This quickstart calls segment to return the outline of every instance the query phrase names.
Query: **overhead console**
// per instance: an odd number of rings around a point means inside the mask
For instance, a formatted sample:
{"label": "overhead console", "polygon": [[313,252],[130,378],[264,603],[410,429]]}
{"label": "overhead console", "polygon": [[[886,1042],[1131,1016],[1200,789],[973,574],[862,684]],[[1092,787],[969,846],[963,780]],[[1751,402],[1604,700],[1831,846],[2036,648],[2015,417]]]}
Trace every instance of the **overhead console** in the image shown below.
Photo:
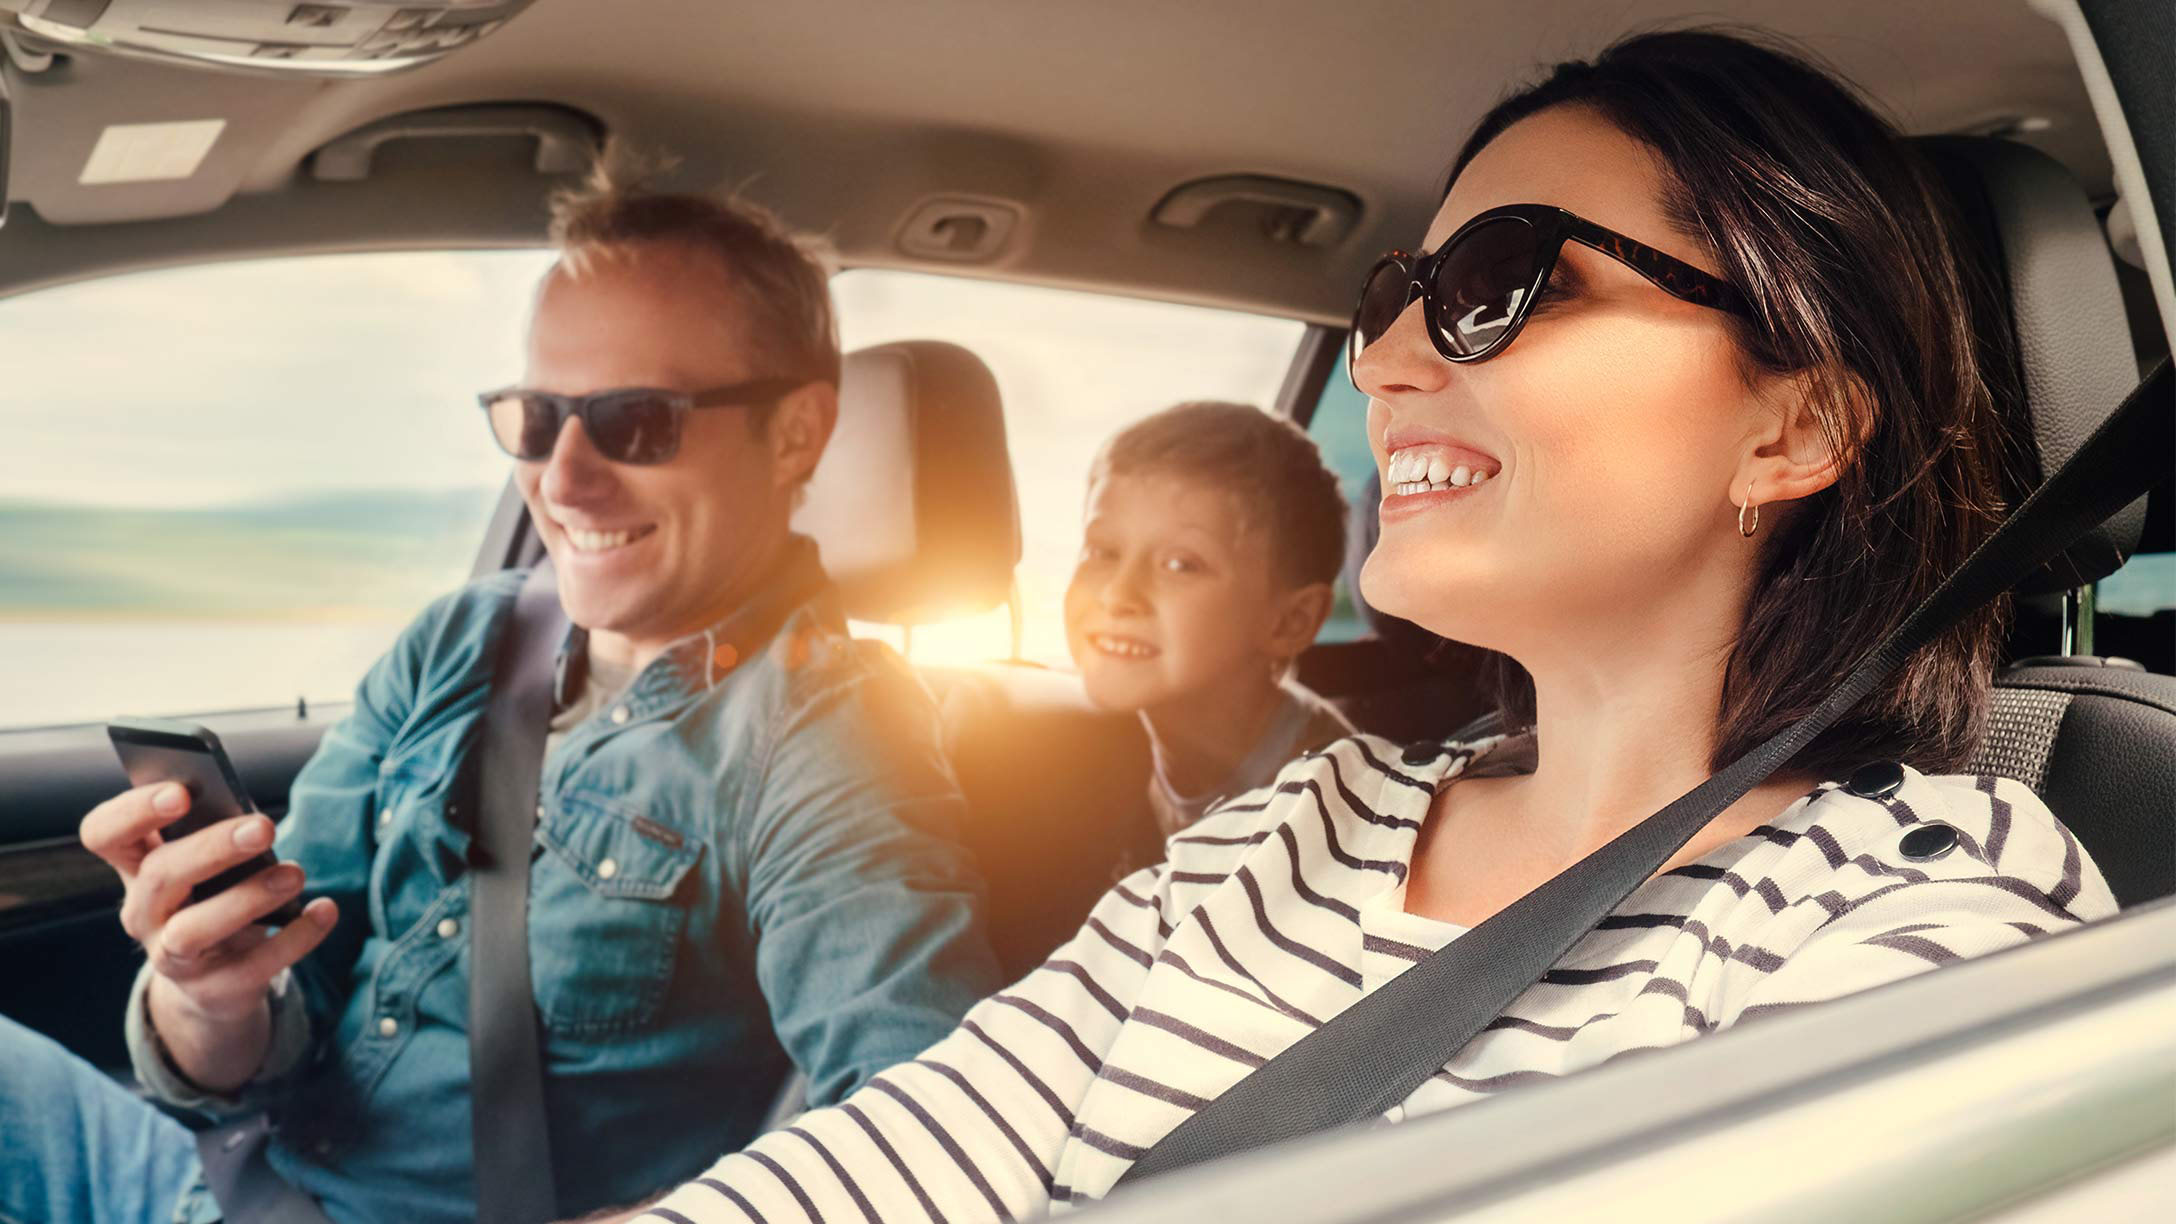
{"label": "overhead console", "polygon": [[42,42],[63,49],[111,53],[221,69],[295,75],[350,77],[378,75],[430,63],[495,32],[534,0],[400,0],[393,2],[294,3],[290,0],[0,0],[0,34],[27,44],[34,55]]}

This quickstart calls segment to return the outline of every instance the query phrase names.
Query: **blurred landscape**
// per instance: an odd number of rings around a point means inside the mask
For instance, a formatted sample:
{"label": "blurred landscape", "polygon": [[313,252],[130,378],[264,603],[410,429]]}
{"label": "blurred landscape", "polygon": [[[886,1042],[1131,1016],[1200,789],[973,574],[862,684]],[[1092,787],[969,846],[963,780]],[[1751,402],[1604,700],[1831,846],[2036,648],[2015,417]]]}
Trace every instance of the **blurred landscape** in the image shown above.
{"label": "blurred landscape", "polygon": [[122,714],[167,715],[343,700],[421,606],[465,580],[498,489],[480,486],[453,490],[353,490],[220,505],[162,509],[0,499],[0,655],[7,680],[0,687],[0,728],[97,722]]}
{"label": "blurred landscape", "polygon": [[451,490],[351,490],[213,506],[163,509],[0,499],[0,621],[221,618],[322,619],[412,612],[464,576],[499,490],[483,486]]}

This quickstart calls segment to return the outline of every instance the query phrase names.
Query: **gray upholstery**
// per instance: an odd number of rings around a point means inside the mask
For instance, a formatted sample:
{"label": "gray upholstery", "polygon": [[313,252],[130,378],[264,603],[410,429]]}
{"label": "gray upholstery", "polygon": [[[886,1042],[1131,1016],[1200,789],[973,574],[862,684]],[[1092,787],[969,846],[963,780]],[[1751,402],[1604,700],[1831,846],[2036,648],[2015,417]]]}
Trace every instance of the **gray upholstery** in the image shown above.
{"label": "gray upholstery", "polygon": [[1986,737],[1966,772],[2014,778],[2036,792],[2044,785],[2055,739],[2073,698],[2070,692],[2060,690],[1999,687],[1993,692]]}
{"label": "gray upholstery", "polygon": [[[1965,234],[1978,248],[1980,264],[1998,274],[1997,294],[2008,315],[2027,404],[2031,444],[2042,470],[2052,470],[2068,459],[2138,382],[2139,372],[2112,259],[2097,216],[2082,189],[2058,162],[2030,147],[1992,138],[1940,137],[1917,141],[1957,204]],[[2098,580],[2117,569],[2137,542],[2146,515],[2143,498],[2080,541],[2018,589],[2026,595],[2061,590]],[[2040,471],[2028,472],[2012,500],[2037,483]]]}
{"label": "gray upholstery", "polygon": [[794,521],[795,528],[816,539],[826,570],[839,587],[847,615],[859,620],[908,625],[980,612],[1007,601],[1021,549],[1018,512],[1001,402],[994,378],[982,360],[958,345],[934,341],[903,341],[859,350],[846,356],[837,427]]}
{"label": "gray upholstery", "polygon": [[2082,658],[2014,668],[1997,680],[1995,717],[1973,771],[2021,778],[2043,798],[2099,865],[2119,902],[2131,906],[2176,892],[2176,678]]}
{"label": "gray upholstery", "polygon": [[[1958,205],[1966,232],[1999,272],[2026,396],[2031,442],[2043,471],[2065,462],[2138,381],[2139,372],[2111,259],[2095,213],[2081,189],[2056,162],[2035,150],[1997,139],[1946,137],[1920,141]],[[1986,741],[1972,769],[2020,779],[2039,794],[2099,863],[2120,903],[2132,905],[2176,892],[2176,679],[2089,657],[2020,665],[1998,677]],[[2055,591],[2098,580],[2119,567],[2138,540],[2146,509],[2142,498],[2020,586],[2025,595]]]}

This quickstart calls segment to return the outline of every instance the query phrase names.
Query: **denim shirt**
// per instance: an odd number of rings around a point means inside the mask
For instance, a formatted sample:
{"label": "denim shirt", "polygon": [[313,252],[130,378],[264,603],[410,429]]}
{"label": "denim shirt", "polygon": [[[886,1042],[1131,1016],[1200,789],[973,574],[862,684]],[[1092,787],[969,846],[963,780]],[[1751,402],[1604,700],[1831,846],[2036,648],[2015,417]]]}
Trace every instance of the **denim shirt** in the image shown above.
{"label": "denim shirt", "polygon": [[[717,630],[682,641],[639,673],[625,694],[562,736],[545,759],[531,878],[529,934],[559,1206],[568,1214],[635,1200],[687,1177],[754,1137],[791,1058],[808,1075],[812,1103],[827,1103],[948,1034],[969,1006],[1002,985],[981,924],[981,888],[966,852],[947,837],[961,809],[926,689],[893,657],[850,641],[810,542],[796,537],[774,589],[812,591],[747,658],[719,648]],[[310,1032],[301,1067],[264,1092],[279,1128],[269,1155],[277,1172],[320,1199],[335,1221],[448,1221],[473,1217],[469,1074],[468,816],[457,777],[485,706],[498,639],[524,574],[482,578],[430,607],[361,682],[353,713],[335,728],[296,780],[275,849],[341,906],[338,926],[294,974]]]}

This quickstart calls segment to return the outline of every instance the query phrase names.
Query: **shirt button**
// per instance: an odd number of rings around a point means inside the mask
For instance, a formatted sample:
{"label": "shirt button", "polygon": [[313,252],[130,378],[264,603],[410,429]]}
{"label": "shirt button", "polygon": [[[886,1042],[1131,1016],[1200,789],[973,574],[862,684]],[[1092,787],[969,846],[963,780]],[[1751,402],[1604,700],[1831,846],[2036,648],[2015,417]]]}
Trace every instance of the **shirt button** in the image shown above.
{"label": "shirt button", "polygon": [[378,823],[381,828],[389,826],[393,819],[393,812],[389,809],[380,812],[378,818]]}
{"label": "shirt button", "polygon": [[1416,767],[1425,766],[1438,758],[1442,753],[1441,744],[1430,742],[1421,742],[1409,746],[1404,750],[1401,759],[1406,765]]}
{"label": "shirt button", "polygon": [[596,873],[600,879],[610,879],[617,875],[618,867],[615,859],[605,858],[598,863]]}
{"label": "shirt button", "polygon": [[611,721],[617,725],[623,725],[628,722],[631,716],[629,708],[623,704],[613,708],[610,714]]}
{"label": "shirt button", "polygon": [[453,938],[459,931],[459,924],[455,919],[445,918],[438,923],[436,930],[439,937],[443,939]]}
{"label": "shirt button", "polygon": [[399,1028],[397,1020],[391,1016],[383,1016],[378,1020],[377,1031],[381,1037],[392,1038],[398,1034]]}
{"label": "shirt button", "polygon": [[535,809],[535,817],[541,822],[545,817],[545,807],[540,802]]}
{"label": "shirt button", "polygon": [[320,1157],[329,1157],[334,1150],[334,1143],[329,1139],[319,1139],[313,1146],[314,1152]]}
{"label": "shirt button", "polygon": [[1878,761],[1863,766],[1854,772],[1844,786],[1852,794],[1863,798],[1879,800],[1894,794],[1903,786],[1905,778],[1902,766],[1896,761]]}
{"label": "shirt button", "polygon": [[1958,845],[1958,834],[1955,828],[1943,822],[1930,822],[1914,828],[1904,834],[1899,843],[1899,850],[1903,857],[1916,862],[1932,861],[1944,857]]}

